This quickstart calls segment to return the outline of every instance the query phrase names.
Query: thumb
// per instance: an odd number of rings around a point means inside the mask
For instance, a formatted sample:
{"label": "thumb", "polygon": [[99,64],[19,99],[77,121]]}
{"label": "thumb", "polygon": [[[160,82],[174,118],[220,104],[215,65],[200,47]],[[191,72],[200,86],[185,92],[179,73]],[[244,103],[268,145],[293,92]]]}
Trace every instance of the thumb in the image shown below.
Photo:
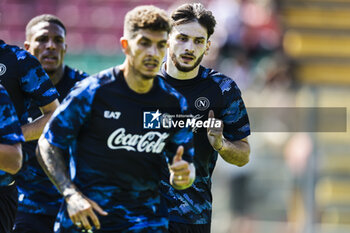
{"label": "thumb", "polygon": [[90,203],[93,209],[98,213],[103,216],[105,216],[109,214],[101,208],[98,204],[90,199],[87,200],[90,202]]}
{"label": "thumb", "polygon": [[182,160],[182,156],[184,151],[184,147],[183,146],[179,146],[177,149],[177,151],[173,159],[173,163],[178,162]]}
{"label": "thumb", "polygon": [[[214,117],[214,111],[212,110],[210,110],[208,114],[208,119],[213,119]],[[207,128],[207,133],[210,135],[212,135],[212,130],[211,132],[210,127]]]}
{"label": "thumb", "polygon": [[208,118],[214,118],[214,111],[212,110],[210,110],[208,114]]}

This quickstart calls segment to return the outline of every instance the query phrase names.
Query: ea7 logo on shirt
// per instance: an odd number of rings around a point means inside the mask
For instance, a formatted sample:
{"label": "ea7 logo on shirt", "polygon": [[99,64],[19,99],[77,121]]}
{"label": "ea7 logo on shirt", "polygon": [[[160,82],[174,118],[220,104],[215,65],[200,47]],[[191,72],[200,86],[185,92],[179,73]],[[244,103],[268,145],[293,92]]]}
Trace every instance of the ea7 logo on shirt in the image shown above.
{"label": "ea7 logo on shirt", "polygon": [[116,119],[116,120],[120,118],[121,114],[121,112],[114,111],[110,111],[106,110],[105,112],[104,110],[104,118],[109,119],[114,118],[112,119]]}
{"label": "ea7 logo on shirt", "polygon": [[1,63],[0,64],[0,76],[4,74],[5,74],[6,70],[7,70],[5,65]]}
{"label": "ea7 logo on shirt", "polygon": [[195,106],[198,110],[203,111],[204,111],[209,108],[210,104],[210,101],[205,97],[200,97],[198,98],[197,98],[195,102]]}

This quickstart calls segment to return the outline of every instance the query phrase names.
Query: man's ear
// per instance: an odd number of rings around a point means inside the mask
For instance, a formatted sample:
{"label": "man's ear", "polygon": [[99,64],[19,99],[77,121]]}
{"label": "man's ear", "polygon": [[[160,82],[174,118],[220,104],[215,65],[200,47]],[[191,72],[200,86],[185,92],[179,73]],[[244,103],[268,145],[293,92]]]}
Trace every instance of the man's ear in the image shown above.
{"label": "man's ear", "polygon": [[208,55],[211,43],[210,39],[209,41],[208,39],[206,47],[205,55]]}
{"label": "man's ear", "polygon": [[26,42],[25,40],[24,45],[25,50],[29,51],[30,45],[30,44],[27,40]]}
{"label": "man's ear", "polygon": [[121,37],[120,41],[121,47],[124,53],[126,54],[128,49],[128,41],[125,37]]}

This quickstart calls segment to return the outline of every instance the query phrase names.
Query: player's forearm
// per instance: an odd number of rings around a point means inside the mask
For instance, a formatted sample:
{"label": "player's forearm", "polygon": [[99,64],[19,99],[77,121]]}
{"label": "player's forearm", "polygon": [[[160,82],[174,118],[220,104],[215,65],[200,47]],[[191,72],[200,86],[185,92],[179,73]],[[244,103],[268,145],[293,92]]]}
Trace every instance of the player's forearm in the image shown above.
{"label": "player's forearm", "polygon": [[223,139],[222,143],[222,148],[218,150],[219,153],[222,158],[227,162],[231,164],[234,164],[238,166],[243,166],[249,162],[250,148],[248,141],[245,139],[237,141],[230,141],[224,138]]}
{"label": "player's forearm", "polygon": [[54,100],[54,101],[42,107],[40,107],[40,111],[41,110],[43,115],[32,122],[24,125],[21,128],[26,141],[28,141],[37,140],[40,136],[41,135],[46,124],[49,120],[57,107],[59,104],[58,100]]}
{"label": "player's forearm", "polygon": [[71,196],[78,191],[76,187],[71,180],[69,176],[68,167],[65,163],[64,158],[63,151],[59,148],[55,146],[50,144],[42,135],[38,142],[37,155],[37,159],[39,163],[51,181],[57,188],[61,194],[65,197]]}
{"label": "player's forearm", "polygon": [[22,156],[21,145],[22,144],[18,143],[13,145],[0,144],[0,170],[1,170],[14,175],[15,174],[19,171],[22,165]]}
{"label": "player's forearm", "polygon": [[21,127],[23,135],[24,135],[26,141],[28,141],[37,140],[40,136],[46,124],[50,118],[52,114],[53,113],[42,116],[34,121],[30,123],[26,124]]}

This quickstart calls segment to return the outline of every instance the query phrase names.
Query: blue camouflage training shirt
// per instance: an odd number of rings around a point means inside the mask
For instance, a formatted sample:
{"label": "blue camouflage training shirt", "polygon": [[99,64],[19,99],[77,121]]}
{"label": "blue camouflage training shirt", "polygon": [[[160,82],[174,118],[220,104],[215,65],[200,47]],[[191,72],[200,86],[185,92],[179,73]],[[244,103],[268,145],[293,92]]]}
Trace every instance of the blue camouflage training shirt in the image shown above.
{"label": "blue camouflage training shirt", "polygon": [[[104,210],[108,212],[108,216],[98,216],[102,227],[99,232],[166,232],[168,219],[159,212],[160,200],[159,185],[161,177],[161,168],[166,166],[166,162],[171,161],[179,145],[183,145],[185,149],[183,158],[191,163],[194,152],[191,130],[186,128],[180,129],[166,129],[159,126],[160,113],[183,113],[187,108],[186,100],[174,89],[158,77],[154,79],[153,86],[149,92],[144,94],[138,94],[129,88],[122,73],[116,68],[112,68],[89,77],[80,82],[57,109],[44,132],[45,137],[51,144],[65,150],[73,140],[77,140],[74,159],[76,164],[76,174],[74,182],[82,193],[99,204]],[[56,232],[78,232],[65,211],[61,211],[58,217],[59,223],[54,225]]]}

